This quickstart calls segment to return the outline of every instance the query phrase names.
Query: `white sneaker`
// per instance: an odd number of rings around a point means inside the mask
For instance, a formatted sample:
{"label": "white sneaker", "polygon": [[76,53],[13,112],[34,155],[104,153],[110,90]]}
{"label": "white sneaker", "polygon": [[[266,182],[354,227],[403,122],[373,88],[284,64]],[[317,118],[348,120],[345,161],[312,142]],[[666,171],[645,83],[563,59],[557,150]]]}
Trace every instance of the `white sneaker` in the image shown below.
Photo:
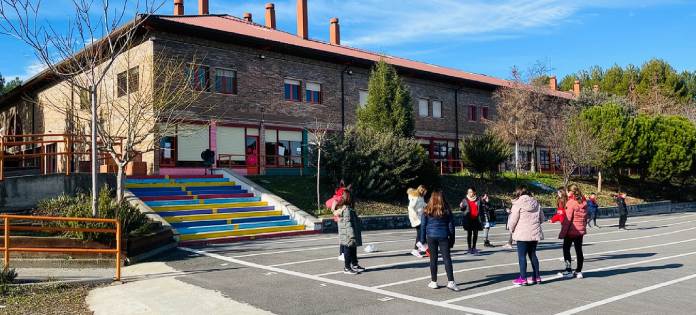
{"label": "white sneaker", "polygon": [[411,251],[411,254],[416,257],[421,258],[422,258],[422,256],[418,250],[415,249]]}
{"label": "white sneaker", "polygon": [[507,243],[506,244],[502,246],[502,248],[507,249],[511,249],[513,248],[511,244]]}
{"label": "white sneaker", "polygon": [[583,272],[577,272],[576,274],[575,272],[575,277],[578,279],[583,279],[584,277],[582,273]]}
{"label": "white sneaker", "polygon": [[429,288],[433,289],[437,289],[439,287],[437,283],[438,282],[431,281],[428,285]]}
{"label": "white sneaker", "polygon": [[558,272],[557,275],[564,278],[572,278],[574,274],[573,272],[564,271],[562,272]]}
{"label": "white sneaker", "polygon": [[450,281],[449,283],[448,281],[447,288],[449,289],[456,292],[460,291],[460,290],[457,285],[454,281]]}
{"label": "white sneaker", "polygon": [[340,261],[344,261],[345,259],[343,254],[341,254],[336,258]]}

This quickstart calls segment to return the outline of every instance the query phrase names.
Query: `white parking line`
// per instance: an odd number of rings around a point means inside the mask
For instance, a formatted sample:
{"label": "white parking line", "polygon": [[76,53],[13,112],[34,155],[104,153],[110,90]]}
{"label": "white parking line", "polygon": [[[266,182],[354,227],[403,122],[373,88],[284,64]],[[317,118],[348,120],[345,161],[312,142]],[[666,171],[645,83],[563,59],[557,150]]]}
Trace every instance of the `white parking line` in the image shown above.
{"label": "white parking line", "polygon": [[643,288],[632,291],[592,303],[556,314],[557,315],[569,315],[574,314],[594,308],[603,305],[618,301],[625,298],[644,293],[664,287],[686,281],[696,278],[696,273],[691,275],[687,276],[653,285],[648,287]]}
{"label": "white parking line", "polygon": [[[696,226],[691,228],[685,229],[668,232],[659,234],[650,235],[628,238],[612,240],[608,240],[591,242],[584,243],[584,245],[618,242],[634,240],[674,234],[686,231],[696,230]],[[420,260],[413,259],[411,260],[398,262],[372,266],[367,269],[375,269],[379,268],[392,267],[401,265],[410,264]],[[559,243],[541,243],[538,248],[555,247],[559,246]],[[608,234],[619,233],[626,233],[623,231],[614,231],[610,232],[591,234],[587,234],[586,237],[593,236]],[[337,274],[342,273],[339,271],[316,274],[318,276],[323,276]],[[688,221],[670,224],[665,226],[669,226],[683,224],[692,222],[696,222],[696,220]],[[452,258],[469,257],[469,255],[465,254],[458,255],[453,255]]]}
{"label": "white parking line", "polygon": [[[658,258],[651,259],[616,265],[604,267],[588,270],[584,272],[588,274],[594,272],[615,269],[630,266],[648,263],[666,260],[688,256],[696,254],[696,251],[681,254]],[[501,292],[517,288],[520,287],[515,285],[510,285],[505,287],[487,291],[460,297],[444,301],[444,303],[452,303],[464,300],[466,300],[483,296]],[[562,278],[561,276],[554,276],[546,278],[546,281]]]}
{"label": "white parking line", "polygon": [[[259,256],[270,255],[283,254],[287,253],[308,251],[334,248],[338,248],[338,243],[331,245],[327,245],[305,248],[298,248],[274,251],[263,252],[233,256],[235,258],[242,258]],[[660,221],[676,219],[692,216],[696,214],[689,214],[682,216],[658,219],[633,222],[631,223],[633,224],[655,222]],[[371,244],[381,244],[402,242],[409,241],[414,241],[413,237],[408,239],[403,239],[373,242],[368,242]],[[696,222],[696,220],[689,221],[685,221],[661,226],[659,227],[664,227],[692,222]],[[611,231],[613,232],[598,233],[594,233],[594,235],[600,235],[624,232],[622,231]],[[509,233],[504,233],[490,234],[490,236],[505,236]],[[296,263],[320,261],[321,260],[314,260],[306,261],[304,260]],[[558,229],[554,229],[552,230],[547,230],[546,232],[560,231]],[[324,260],[334,259],[337,257],[328,257]],[[455,238],[466,238],[462,235]],[[295,263],[286,263],[283,265],[289,265]],[[222,248],[219,252],[226,252]],[[218,252],[217,250],[212,252]]]}
{"label": "white parking line", "polygon": [[503,314],[485,310],[479,309],[440,302],[436,301],[408,295],[370,287],[352,283],[337,280],[315,276],[303,273],[277,268],[244,261],[230,257],[228,257],[202,250],[193,249],[184,247],[179,247],[179,249],[190,252],[229,262],[250,267],[288,275],[311,280],[323,283],[330,283],[336,285],[359,290],[373,293],[382,296],[387,296],[417,303],[425,304],[460,311],[485,315],[501,315]]}
{"label": "white parking line", "polygon": [[[689,242],[696,241],[696,237],[692,239],[646,246],[615,250],[593,253],[585,253],[585,257],[629,251],[645,249],[666,246]],[[493,265],[488,265],[458,270],[454,270],[454,274],[463,272],[497,268],[501,267],[518,266],[517,262],[509,263]],[[404,284],[423,280],[430,279],[430,275],[426,276],[415,278],[374,286],[374,288],[382,288]],[[539,259],[540,262],[554,261],[563,257],[554,257],[556,258]],[[437,274],[439,276],[444,276],[445,272]],[[369,267],[367,271],[369,272]]]}

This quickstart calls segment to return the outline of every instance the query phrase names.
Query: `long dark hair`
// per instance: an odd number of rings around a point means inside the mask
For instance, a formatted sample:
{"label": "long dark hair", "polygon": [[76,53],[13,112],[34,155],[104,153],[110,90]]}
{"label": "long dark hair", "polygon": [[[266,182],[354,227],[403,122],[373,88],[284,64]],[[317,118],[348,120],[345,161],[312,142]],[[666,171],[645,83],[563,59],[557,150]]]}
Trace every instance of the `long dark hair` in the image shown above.
{"label": "long dark hair", "polygon": [[340,200],[337,204],[337,207],[347,206],[348,207],[354,207],[354,203],[351,192],[350,190],[345,190]]}
{"label": "long dark hair", "polygon": [[517,186],[513,194],[514,199],[518,199],[520,197],[524,195],[529,195],[529,192],[526,186],[522,185],[518,186]]}
{"label": "long dark hair", "polygon": [[424,214],[428,216],[437,218],[441,218],[447,215],[449,211],[444,200],[442,191],[438,190],[434,190],[431,194],[430,198],[424,210]]}
{"label": "long dark hair", "polygon": [[560,204],[565,208],[568,198],[567,192],[566,192],[565,188],[561,187],[557,189],[557,192],[561,192],[561,196],[557,196],[556,201],[557,205]]}

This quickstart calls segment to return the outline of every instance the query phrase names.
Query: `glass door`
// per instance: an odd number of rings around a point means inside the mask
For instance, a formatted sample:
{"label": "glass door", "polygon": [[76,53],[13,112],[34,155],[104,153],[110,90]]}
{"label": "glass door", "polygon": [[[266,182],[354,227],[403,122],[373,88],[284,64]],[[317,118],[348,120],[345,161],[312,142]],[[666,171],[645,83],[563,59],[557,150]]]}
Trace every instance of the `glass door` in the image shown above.
{"label": "glass door", "polygon": [[258,136],[246,136],[245,143],[245,160],[247,168],[247,175],[255,175],[259,174],[259,148],[258,144],[259,138]]}

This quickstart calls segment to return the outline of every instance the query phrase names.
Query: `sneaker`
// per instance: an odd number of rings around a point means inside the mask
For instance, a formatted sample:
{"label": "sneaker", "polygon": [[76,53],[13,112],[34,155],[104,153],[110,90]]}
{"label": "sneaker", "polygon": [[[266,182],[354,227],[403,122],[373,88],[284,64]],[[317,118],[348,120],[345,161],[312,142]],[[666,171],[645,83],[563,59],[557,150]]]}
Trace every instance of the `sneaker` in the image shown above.
{"label": "sneaker", "polygon": [[422,258],[422,254],[417,250],[415,249],[411,251],[411,254],[416,257],[421,258]]}
{"label": "sneaker", "polygon": [[522,286],[527,285],[527,280],[521,277],[519,277],[511,283],[515,284],[514,285],[518,286]]}
{"label": "sneaker", "polygon": [[346,260],[345,259],[343,254],[340,254],[337,258],[337,260],[342,261]]}
{"label": "sneaker", "polygon": [[438,282],[432,281],[428,284],[428,287],[432,289],[437,289],[439,287],[437,283]]}
{"label": "sneaker", "polygon": [[472,248],[472,255],[476,256],[480,255],[480,251],[479,250],[474,248],[473,250]]}
{"label": "sneaker", "polygon": [[363,267],[359,265],[352,265],[351,268],[356,271],[360,272],[364,272],[366,269]]}
{"label": "sneaker", "polygon": [[534,278],[534,283],[539,284],[543,283],[542,282],[542,278],[541,277],[538,277]]}
{"label": "sneaker", "polygon": [[503,249],[511,249],[513,248],[511,244],[507,243],[501,247],[505,248]]}
{"label": "sneaker", "polygon": [[427,251],[426,249],[425,256],[426,257],[430,257],[430,253],[429,248]]}
{"label": "sneaker", "polygon": [[343,273],[346,274],[354,275],[358,275],[360,273],[356,270],[347,268],[344,268]]}
{"label": "sneaker", "polygon": [[460,291],[460,290],[457,285],[454,281],[449,281],[447,285],[447,288],[451,290],[456,292]]}
{"label": "sneaker", "polygon": [[558,272],[558,274],[557,275],[564,278],[573,278],[574,275],[573,272],[569,271],[564,271],[562,272]]}
{"label": "sneaker", "polygon": [[577,279],[583,279],[584,277],[582,273],[583,272],[578,272],[574,273],[574,274]]}
{"label": "sneaker", "polygon": [[489,248],[494,247],[489,241],[485,241],[484,243],[484,247],[485,247]]}

